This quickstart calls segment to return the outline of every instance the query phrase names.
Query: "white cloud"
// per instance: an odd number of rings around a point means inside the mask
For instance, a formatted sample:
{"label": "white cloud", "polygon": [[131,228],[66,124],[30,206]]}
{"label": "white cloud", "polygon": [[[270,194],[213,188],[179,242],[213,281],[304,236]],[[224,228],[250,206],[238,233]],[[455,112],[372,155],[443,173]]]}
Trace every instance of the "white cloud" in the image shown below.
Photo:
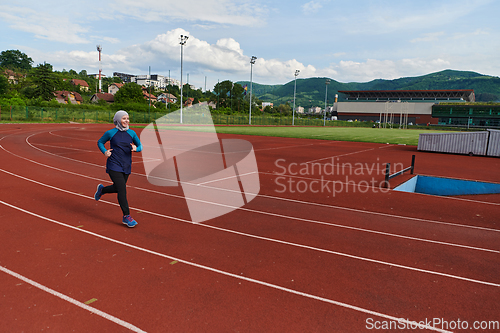
{"label": "white cloud", "polygon": [[323,7],[321,3],[318,1],[314,1],[314,0],[307,3],[302,6],[302,11],[303,9],[304,14],[308,15],[313,14],[317,12]]}
{"label": "white cloud", "polygon": [[424,27],[428,28],[455,25],[459,26],[465,18],[478,8],[485,5],[491,4],[493,0],[461,0],[459,1],[436,1],[426,2],[425,6],[418,2],[413,2],[403,1],[395,2],[390,5],[382,5],[378,2],[374,2],[372,5],[355,12],[356,18],[352,17],[347,17],[341,18],[346,30],[351,33],[372,34],[382,34],[413,30],[419,31]]}
{"label": "white cloud", "polygon": [[440,37],[444,35],[444,32],[440,31],[442,32],[427,33],[423,35],[423,37],[416,38],[411,40],[412,43],[423,42],[429,42],[438,41]]}
{"label": "white cloud", "polygon": [[254,26],[264,23],[263,18],[266,12],[266,6],[256,1],[249,2],[242,0],[186,0],[182,1],[166,0],[144,0],[140,1],[132,0],[116,0],[111,6],[114,11],[128,17],[132,17],[145,22],[162,21],[166,19],[209,22],[224,24],[229,24],[245,26]]}
{"label": "white cloud", "polygon": [[4,20],[10,24],[10,28],[34,34],[36,38],[72,44],[83,43],[90,43],[83,35],[89,30],[73,22],[67,17],[56,16],[49,13],[37,11],[29,8],[3,5],[0,8],[0,18]]}
{"label": "white cloud", "polygon": [[[300,70],[299,78],[320,77],[329,77],[341,82],[366,82],[377,78],[388,79],[421,75],[446,69],[475,70],[487,74],[494,74],[500,72],[500,67],[495,60],[496,50],[494,44],[486,53],[478,51],[483,43],[482,39],[476,39],[477,47],[468,38],[468,53],[460,53],[463,48],[462,44],[456,43],[450,38],[441,38],[438,51],[429,48],[420,53],[416,52],[419,48],[398,53],[394,48],[391,54],[382,53],[366,58],[358,53],[358,60],[349,60],[344,52],[332,55],[338,59],[332,64],[319,67],[310,63],[304,63],[291,56],[287,59],[259,57],[253,67],[253,81],[266,84],[281,84],[293,80],[295,70]],[[183,29],[177,28],[157,36],[153,39],[139,44],[128,46],[114,52],[111,47],[103,47],[102,64],[105,74],[110,75],[115,71],[137,74],[146,73],[150,65],[154,73],[166,75],[172,70],[172,76],[179,79],[180,63],[180,35],[188,35],[189,39],[184,47],[184,74],[191,73],[190,82],[199,87],[204,85],[204,76],[209,76],[208,89],[219,79],[237,81],[250,79],[250,57],[255,54],[248,53],[236,39],[228,37],[223,38],[211,43],[198,37]],[[42,52],[24,47],[20,48],[34,59],[35,63],[46,61],[59,70],[63,68],[79,70],[85,69],[89,72],[97,72],[99,67],[97,52],[93,46],[85,50]],[[420,37],[430,39],[446,36],[439,33],[423,35]],[[478,30],[471,34],[484,35],[484,31]],[[349,57],[353,57],[353,51],[348,51]],[[453,44],[458,49],[454,51]]]}
{"label": "white cloud", "polygon": [[366,82],[375,79],[395,79],[410,76],[421,75],[450,68],[451,64],[450,61],[438,58],[436,59],[428,59],[412,58],[414,59],[390,60],[384,60],[368,59],[364,62],[346,61],[341,61],[337,64],[332,64],[329,68],[337,73],[336,80],[343,82],[347,80],[351,82]]}
{"label": "white cloud", "polygon": [[103,41],[108,42],[112,44],[117,44],[121,42],[118,38],[109,37],[91,36],[92,39],[98,41]]}
{"label": "white cloud", "polygon": [[473,32],[469,33],[458,33],[454,34],[453,39],[460,39],[477,38],[478,36],[485,35],[489,35],[489,32],[485,31],[481,29],[477,29]]}

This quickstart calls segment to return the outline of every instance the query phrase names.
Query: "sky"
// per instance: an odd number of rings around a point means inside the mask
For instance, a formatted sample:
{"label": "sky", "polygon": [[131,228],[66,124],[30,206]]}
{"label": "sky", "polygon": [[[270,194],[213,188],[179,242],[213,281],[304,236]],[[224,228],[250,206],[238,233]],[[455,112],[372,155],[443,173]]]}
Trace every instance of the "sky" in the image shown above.
{"label": "sky", "polygon": [[[423,75],[447,69],[471,71],[500,77],[500,0],[350,0],[278,0],[274,1],[250,0],[88,0],[84,1],[66,0],[35,0],[12,1],[0,0],[0,51],[17,49],[31,57],[35,66],[46,61],[59,71],[72,69],[78,72],[98,73],[99,67],[96,45],[102,45],[102,73],[110,77],[115,71],[134,75],[159,74],[180,80],[181,62],[180,34],[190,36],[183,48],[183,81],[194,85],[198,88],[212,90],[217,81],[252,81],[261,84],[284,84],[293,80],[295,71],[300,70],[298,78],[327,77],[340,82],[366,82],[376,79],[391,79]],[[258,58],[251,68],[250,60],[253,55]]]}

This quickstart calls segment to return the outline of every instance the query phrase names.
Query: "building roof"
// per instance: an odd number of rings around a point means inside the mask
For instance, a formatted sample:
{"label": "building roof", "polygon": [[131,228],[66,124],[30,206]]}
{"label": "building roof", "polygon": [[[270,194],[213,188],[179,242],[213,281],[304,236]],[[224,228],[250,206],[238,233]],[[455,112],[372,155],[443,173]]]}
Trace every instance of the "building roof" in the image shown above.
{"label": "building roof", "polygon": [[80,102],[84,100],[83,99],[80,94],[76,92],[62,91],[55,91],[54,94],[57,98],[58,97],[62,98],[67,97],[71,94],[73,94],[75,98],[75,100],[80,101]]}
{"label": "building roof", "polygon": [[113,83],[110,85],[114,85],[118,88],[120,88],[125,84],[121,83]]}
{"label": "building roof", "polygon": [[[53,93],[57,100],[61,103],[61,101],[67,101],[71,93],[74,97],[74,101],[78,102],[83,102],[83,99],[80,94],[76,92],[62,91],[56,91]],[[71,104],[73,101],[71,100],[70,100]]]}
{"label": "building roof", "polygon": [[146,93],[148,92],[143,91],[143,95],[145,99],[149,99],[149,98],[153,100],[157,100],[157,97],[152,94]]}
{"label": "building roof", "polygon": [[97,99],[102,99],[109,103],[113,103],[114,101],[114,95],[109,93],[95,93],[91,98],[91,99],[95,97]]}
{"label": "building roof", "polygon": [[456,89],[454,90],[372,90],[350,91],[339,91],[339,93],[345,94],[347,100],[402,100],[462,100],[474,103],[475,99],[474,89]]}
{"label": "building roof", "polygon": [[89,87],[88,83],[84,80],[78,79],[73,79],[72,78],[71,83],[75,85],[80,85],[82,87]]}

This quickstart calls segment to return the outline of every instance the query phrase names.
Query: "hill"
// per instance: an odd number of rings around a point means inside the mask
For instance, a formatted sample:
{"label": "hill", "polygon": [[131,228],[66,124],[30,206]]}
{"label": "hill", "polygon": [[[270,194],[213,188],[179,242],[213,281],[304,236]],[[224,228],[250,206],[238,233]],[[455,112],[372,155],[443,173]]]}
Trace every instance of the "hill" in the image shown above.
{"label": "hill", "polygon": [[[407,77],[391,80],[387,80],[379,79],[364,83],[342,83],[332,79],[328,88],[328,104],[333,102],[335,94],[343,90],[431,90],[454,89],[474,89],[476,97],[476,101],[496,101],[500,100],[500,78],[481,74],[475,72],[465,71],[446,70],[417,77]],[[326,78],[319,78],[297,79],[296,100],[296,105],[306,108],[313,106],[324,106],[325,98],[325,82]],[[276,105],[288,102],[293,104],[294,80],[282,85],[264,85],[253,82],[253,94],[263,101],[272,102]],[[241,85],[249,84],[249,81],[239,81]],[[343,100],[343,96],[339,94],[339,100]]]}

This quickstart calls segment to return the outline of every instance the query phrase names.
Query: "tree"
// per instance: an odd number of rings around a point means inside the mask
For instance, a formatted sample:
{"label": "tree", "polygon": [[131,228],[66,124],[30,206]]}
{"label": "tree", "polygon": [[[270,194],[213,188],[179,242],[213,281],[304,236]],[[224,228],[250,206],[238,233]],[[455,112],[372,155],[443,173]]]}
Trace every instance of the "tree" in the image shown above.
{"label": "tree", "polygon": [[9,85],[8,79],[4,77],[4,76],[0,74],[0,96],[1,96],[7,93],[8,89],[8,85]]}
{"label": "tree", "polygon": [[214,86],[214,92],[217,96],[216,101],[218,101],[217,108],[223,107],[230,108],[233,110],[242,110],[244,97],[244,88],[238,83],[234,84],[231,81],[227,80],[222,82],[218,83]]}
{"label": "tree", "polygon": [[263,112],[270,113],[274,113],[274,112],[273,108],[269,105],[268,105],[264,108]]}
{"label": "tree", "polygon": [[32,67],[33,60],[25,54],[17,50],[7,50],[0,53],[0,67],[4,67],[12,69],[30,70]]}
{"label": "tree", "polygon": [[116,103],[124,104],[127,103],[145,103],[146,101],[143,96],[142,87],[135,83],[127,83],[122,86],[115,95],[114,98]]}
{"label": "tree", "polygon": [[291,109],[289,104],[287,103],[285,104],[280,104],[277,109],[280,114],[284,116],[287,116],[291,114]]}
{"label": "tree", "polygon": [[40,97],[44,100],[49,101],[54,98],[54,92],[58,83],[56,79],[52,70],[52,65],[46,63],[40,64],[31,72],[32,80],[36,87],[34,90],[34,97]]}

